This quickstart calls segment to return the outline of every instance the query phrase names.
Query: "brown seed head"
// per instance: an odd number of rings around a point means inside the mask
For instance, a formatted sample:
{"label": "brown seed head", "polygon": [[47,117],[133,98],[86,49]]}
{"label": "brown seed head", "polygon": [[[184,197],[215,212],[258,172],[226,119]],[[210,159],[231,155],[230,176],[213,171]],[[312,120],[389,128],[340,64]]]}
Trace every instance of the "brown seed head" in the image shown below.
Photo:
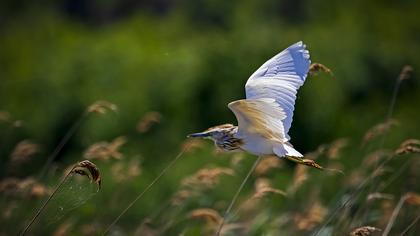
{"label": "brown seed head", "polygon": [[40,151],[40,146],[28,140],[23,140],[16,145],[11,155],[11,162],[14,163],[23,163],[28,161],[32,156]]}
{"label": "brown seed head", "polygon": [[281,162],[279,158],[275,156],[271,156],[263,158],[261,161],[260,161],[255,169],[254,174],[258,176],[266,175],[270,170],[280,167],[282,162]]}
{"label": "brown seed head", "polygon": [[138,132],[143,133],[147,132],[153,125],[160,123],[162,117],[160,113],[153,111],[149,112],[147,112],[140,120],[137,124],[136,128]]}
{"label": "brown seed head", "polygon": [[299,188],[308,178],[307,169],[305,166],[301,165],[297,165],[295,169],[292,185],[287,189],[287,192],[292,194],[296,192]]}
{"label": "brown seed head", "polygon": [[380,229],[375,227],[369,226],[364,226],[354,229],[351,233],[350,231],[350,236],[368,236],[375,232],[379,232],[382,230]]}
{"label": "brown seed head", "polygon": [[118,109],[118,107],[114,104],[108,101],[102,100],[98,100],[92,104],[87,108],[87,112],[91,113],[92,112],[99,114],[104,114],[108,111],[111,111],[116,112]]}
{"label": "brown seed head", "polygon": [[373,166],[377,164],[380,160],[385,160],[383,159],[389,157],[392,153],[389,152],[389,151],[381,149],[377,150],[376,150],[370,153],[365,157],[364,156],[363,165],[368,166]]}
{"label": "brown seed head", "polygon": [[400,155],[412,153],[420,153],[420,140],[414,139],[409,139],[405,141],[400,145],[400,146],[395,152],[396,155]]}
{"label": "brown seed head", "polygon": [[408,65],[405,65],[402,69],[400,73],[399,78],[400,81],[405,80],[410,78],[413,72],[413,70],[412,66]]}
{"label": "brown seed head", "polygon": [[217,223],[221,222],[222,217],[220,215],[216,210],[209,208],[200,208],[202,209],[197,209],[190,212],[189,214],[189,218],[196,219],[204,219],[206,222],[211,223]]}
{"label": "brown seed head", "polygon": [[192,152],[198,149],[199,149],[205,145],[205,144],[204,140],[200,139],[188,139],[184,141],[182,145],[182,149],[186,151],[187,152]]}
{"label": "brown seed head", "polygon": [[378,192],[373,192],[375,193],[370,193],[367,197],[367,201],[372,201],[378,199],[392,200],[395,197],[391,194],[387,194]]}
{"label": "brown seed head", "polygon": [[309,68],[309,75],[313,76],[319,73],[320,72],[328,73],[329,74],[333,77],[334,77],[334,75],[332,71],[327,67],[324,65],[320,63],[312,63]]}
{"label": "brown seed head", "polygon": [[126,142],[126,138],[122,136],[116,138],[111,142],[110,143],[105,141],[99,142],[92,145],[85,151],[84,156],[86,158],[91,160],[95,159],[102,160],[107,160],[111,158],[111,157],[119,160],[123,157],[122,152],[121,154],[119,150]]}
{"label": "brown seed head", "polygon": [[[72,172],[83,176],[87,176],[89,178],[98,185],[98,191],[101,187],[101,176],[99,170],[95,164],[87,160],[85,160],[80,162],[73,168]],[[86,171],[87,169],[87,173]]]}
{"label": "brown seed head", "polygon": [[339,157],[339,153],[341,149],[347,146],[349,142],[348,143],[348,139],[344,138],[340,138],[331,143],[327,151],[327,157],[331,159],[336,159]]}
{"label": "brown seed head", "polygon": [[362,146],[366,145],[368,142],[374,139],[379,136],[386,134],[393,126],[397,126],[399,124],[396,120],[392,119],[389,119],[388,121],[381,123],[378,124],[369,129],[365,134],[362,142]]}
{"label": "brown seed head", "polygon": [[118,162],[114,164],[111,168],[111,172],[113,179],[117,182],[121,182],[129,180],[134,178],[140,175],[141,171],[141,165],[139,160],[137,159],[133,159],[128,162]]}
{"label": "brown seed head", "polygon": [[313,230],[316,226],[317,225],[322,222],[327,213],[327,209],[318,202],[315,202],[309,209],[305,214],[298,213],[294,218],[294,221],[296,225],[299,230],[309,231]]}
{"label": "brown seed head", "polygon": [[197,173],[182,180],[181,185],[185,186],[205,187],[210,188],[214,186],[219,182],[220,176],[225,175],[234,175],[234,173],[233,169],[227,168],[206,168],[199,170]]}
{"label": "brown seed head", "polygon": [[416,193],[411,192],[404,194],[405,201],[409,204],[413,205],[418,206],[420,205],[420,195]]}
{"label": "brown seed head", "polygon": [[32,197],[36,198],[45,196],[49,193],[49,189],[44,185],[36,181],[34,178],[29,177],[24,179],[12,178],[7,178],[3,179],[0,183],[0,193],[3,195],[17,197],[24,197],[22,198]]}
{"label": "brown seed head", "polygon": [[68,233],[71,229],[72,227],[73,229],[73,223],[72,223],[68,221],[65,222],[59,225],[55,231],[54,231],[52,235],[55,236],[65,236],[69,235]]}
{"label": "brown seed head", "polygon": [[276,194],[286,196],[286,192],[283,191],[278,189],[272,188],[269,180],[264,178],[260,178],[256,180],[255,187],[255,192],[251,198],[254,199],[259,199],[264,197],[268,195],[269,194]]}

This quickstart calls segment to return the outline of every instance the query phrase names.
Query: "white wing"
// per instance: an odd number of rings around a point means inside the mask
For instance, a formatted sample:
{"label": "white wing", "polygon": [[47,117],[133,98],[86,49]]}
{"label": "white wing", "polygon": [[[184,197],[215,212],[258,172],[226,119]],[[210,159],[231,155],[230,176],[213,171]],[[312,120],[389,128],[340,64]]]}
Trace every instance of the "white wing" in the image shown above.
{"label": "white wing", "polygon": [[263,98],[259,99],[247,99],[235,101],[228,104],[228,106],[234,113],[238,121],[238,136],[249,136],[258,135],[268,139],[282,142],[286,142],[282,121],[286,116],[282,109],[274,99],[268,98]]}
{"label": "white wing", "polygon": [[286,139],[290,140],[290,136],[287,134],[291,126],[297,90],[302,86],[306,78],[310,64],[309,53],[306,49],[306,47],[301,41],[292,45],[275,56],[266,62],[255,72],[251,76],[248,80],[245,87],[247,99],[270,98],[275,99],[284,112],[286,116],[282,122]]}

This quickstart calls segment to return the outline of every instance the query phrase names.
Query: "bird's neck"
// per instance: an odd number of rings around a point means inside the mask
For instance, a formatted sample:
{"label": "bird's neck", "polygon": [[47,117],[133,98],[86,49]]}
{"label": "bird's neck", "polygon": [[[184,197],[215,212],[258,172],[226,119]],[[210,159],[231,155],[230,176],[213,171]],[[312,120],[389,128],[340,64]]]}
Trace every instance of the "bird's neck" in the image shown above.
{"label": "bird's neck", "polygon": [[239,127],[235,126],[226,131],[222,138],[216,141],[216,145],[221,149],[227,151],[233,151],[239,149],[243,143],[243,140],[239,138],[237,138],[235,134],[237,134],[238,130],[238,128]]}

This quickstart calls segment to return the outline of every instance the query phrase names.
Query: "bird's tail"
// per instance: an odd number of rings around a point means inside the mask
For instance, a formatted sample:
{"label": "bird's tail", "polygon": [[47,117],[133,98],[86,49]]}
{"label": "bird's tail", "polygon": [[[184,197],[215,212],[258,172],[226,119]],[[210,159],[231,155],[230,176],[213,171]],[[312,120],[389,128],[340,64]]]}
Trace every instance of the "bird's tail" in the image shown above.
{"label": "bird's tail", "polygon": [[325,168],[320,165],[313,160],[309,159],[304,159],[304,156],[292,147],[292,145],[288,143],[284,143],[286,144],[278,144],[278,145],[274,147],[273,151],[278,157],[285,158],[296,163],[309,166],[316,168],[320,170],[324,170],[339,173],[344,175],[344,172],[340,170],[336,169]]}
{"label": "bird's tail", "polygon": [[304,159],[302,154],[295,150],[291,144],[287,143],[284,144],[279,144],[275,146],[273,150],[275,154],[279,157],[285,158],[296,163],[305,165],[313,167],[321,170],[325,169],[314,161],[309,159]]}

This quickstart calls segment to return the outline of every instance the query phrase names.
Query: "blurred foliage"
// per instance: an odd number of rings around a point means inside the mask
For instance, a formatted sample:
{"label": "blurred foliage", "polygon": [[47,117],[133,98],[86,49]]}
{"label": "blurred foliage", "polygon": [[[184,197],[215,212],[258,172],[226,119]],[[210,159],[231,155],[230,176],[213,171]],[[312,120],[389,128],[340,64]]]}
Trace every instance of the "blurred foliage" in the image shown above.
{"label": "blurred foliage", "polygon": [[[268,0],[222,1],[218,0],[96,1],[71,0],[30,2],[14,0],[0,2],[0,109],[3,115],[8,114],[8,122],[0,121],[0,175],[3,180],[11,176],[23,178],[39,173],[49,155],[90,104],[98,100],[107,100],[117,105],[118,111],[102,115],[92,114],[87,117],[54,161],[45,184],[52,186],[62,174],[64,167],[82,159],[84,151],[93,144],[102,141],[110,142],[120,135],[128,140],[121,148],[122,160],[97,160],[103,176],[103,190],[69,218],[75,232],[81,233],[84,224],[91,224],[102,230],[151,181],[178,152],[187,134],[218,124],[237,121],[225,104],[244,97],[244,85],[249,75],[270,57],[296,41],[303,40],[310,50],[312,62],[320,62],[333,70],[334,78],[326,74],[310,77],[299,91],[291,134],[293,145],[304,154],[324,144],[345,136],[352,147],[345,150],[337,163],[348,173],[358,169],[369,152],[382,147],[379,140],[361,148],[360,141],[367,130],[385,119],[393,88],[402,67],[409,63],[414,69],[413,77],[401,84],[393,117],[399,122],[386,136],[384,148],[395,149],[406,138],[419,138],[419,110],[420,92],[417,72],[420,67],[420,34],[419,1],[348,1]],[[235,176],[223,176],[221,185],[176,211],[164,205],[180,186],[180,180],[204,167],[228,166],[232,158],[230,154],[215,155],[209,145],[188,155],[119,221],[121,233],[134,232],[146,217],[152,217],[152,224],[159,225],[159,218],[179,220],[168,228],[167,235],[183,232],[187,235],[197,235],[202,228],[200,224],[187,218],[177,219],[178,214],[196,208],[216,208],[221,213],[254,158],[249,157],[235,168]],[[280,231],[266,222],[281,212],[299,211],[303,214],[311,202],[305,197],[312,193],[324,205],[332,209],[346,191],[353,188],[343,187],[345,178],[316,172],[310,176],[315,185],[305,185],[292,198],[270,197],[256,217],[254,227],[249,232],[259,235],[266,229],[274,235],[291,233],[293,226]],[[10,159],[15,146],[24,139],[40,145],[29,162],[12,165]],[[295,166],[288,165],[269,177],[276,187],[282,189],[291,184]],[[407,190],[419,191],[419,184],[397,185],[413,175],[406,171],[388,191],[397,197]],[[22,223],[33,213],[31,209],[39,205],[38,197],[9,219]],[[154,124],[139,133],[138,122],[152,111],[160,115]],[[124,174],[133,159],[142,169],[131,178],[114,176],[117,169]],[[411,221],[407,214],[400,226],[400,231]],[[397,170],[404,162],[394,160]],[[19,227],[5,232],[11,234],[18,232]],[[244,193],[250,192],[253,187],[251,182]],[[4,197],[2,204],[7,204],[8,198]],[[287,218],[286,214],[273,222]],[[116,169],[118,161],[124,164]]]}

